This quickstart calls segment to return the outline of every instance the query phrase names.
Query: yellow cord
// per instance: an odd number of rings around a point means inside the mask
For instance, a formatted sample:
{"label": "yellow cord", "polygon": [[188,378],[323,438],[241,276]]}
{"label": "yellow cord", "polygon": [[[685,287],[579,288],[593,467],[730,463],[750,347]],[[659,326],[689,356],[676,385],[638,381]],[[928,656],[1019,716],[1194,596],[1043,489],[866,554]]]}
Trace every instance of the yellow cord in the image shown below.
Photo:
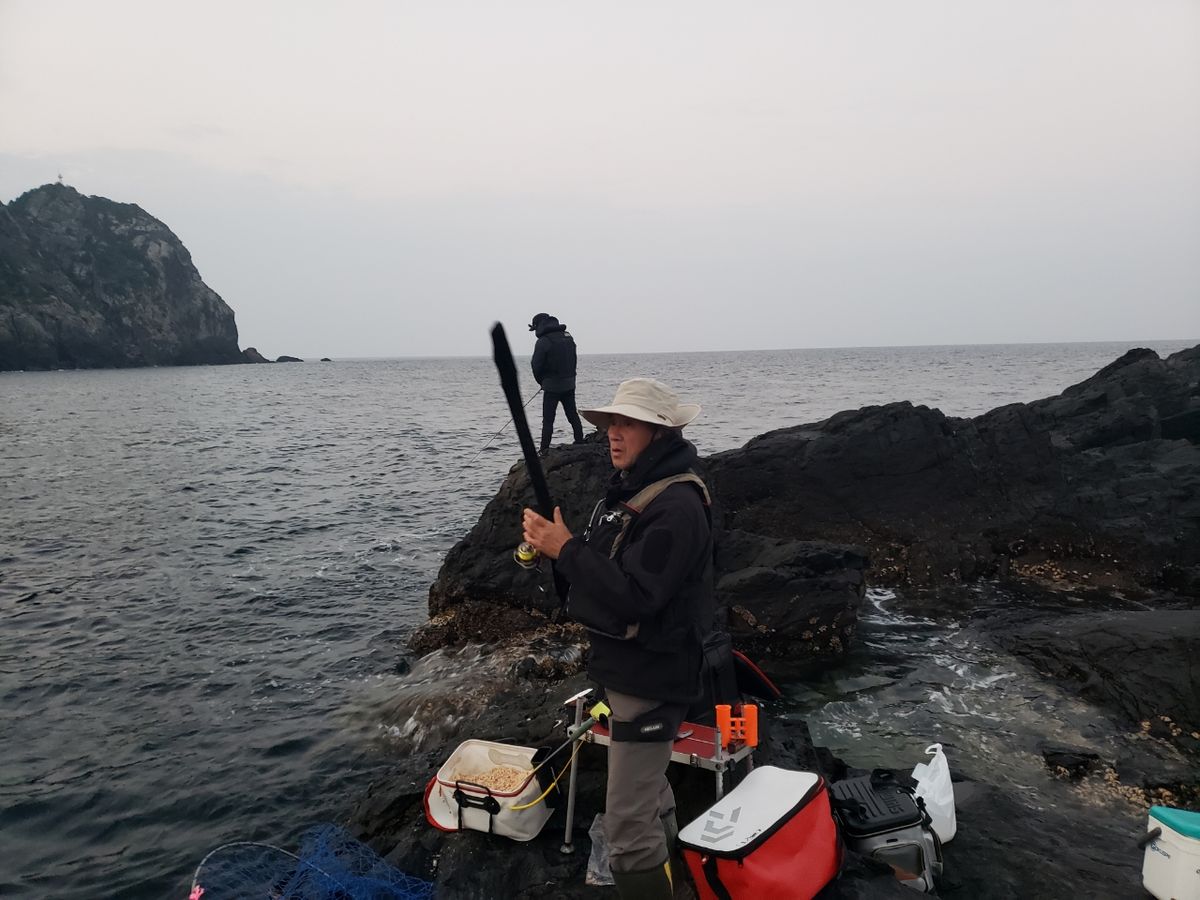
{"label": "yellow cord", "polygon": [[530,802],[519,806],[514,806],[510,807],[510,811],[521,811],[532,807],[544,800],[550,792],[558,783],[573,763],[583,743],[582,741],[576,741],[576,746],[565,766],[542,794]]}
{"label": "yellow cord", "polygon": [[[589,711],[592,721],[583,723],[587,727],[583,729],[575,741],[575,748],[563,769],[549,786],[539,797],[524,805],[510,807],[510,811],[519,811],[527,809],[542,801],[557,784],[573,762],[583,744],[582,731],[590,729],[601,716],[611,715],[611,709],[602,701],[598,701]],[[530,777],[537,773],[542,767],[549,764],[553,755],[557,754],[558,750],[534,769]]]}

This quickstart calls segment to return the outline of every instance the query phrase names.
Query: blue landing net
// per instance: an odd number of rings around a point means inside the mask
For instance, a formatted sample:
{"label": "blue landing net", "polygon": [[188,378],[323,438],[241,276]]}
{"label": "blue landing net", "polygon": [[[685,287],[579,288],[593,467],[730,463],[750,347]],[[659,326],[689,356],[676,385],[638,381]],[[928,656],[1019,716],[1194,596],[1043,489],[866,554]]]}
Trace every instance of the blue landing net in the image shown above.
{"label": "blue landing net", "polygon": [[404,874],[387,863],[369,848],[352,838],[342,829],[333,825],[320,825],[309,829],[302,835],[298,852],[294,853],[266,844],[251,842],[234,842],[217,847],[202,860],[194,876],[189,900],[350,900],[431,900],[434,891],[432,883]]}

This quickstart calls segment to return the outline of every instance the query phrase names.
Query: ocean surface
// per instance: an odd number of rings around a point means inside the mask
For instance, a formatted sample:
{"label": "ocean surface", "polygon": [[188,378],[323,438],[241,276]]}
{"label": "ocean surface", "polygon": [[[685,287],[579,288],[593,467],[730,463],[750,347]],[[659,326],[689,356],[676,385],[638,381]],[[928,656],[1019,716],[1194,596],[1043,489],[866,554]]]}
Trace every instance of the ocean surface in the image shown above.
{"label": "ocean surface", "polygon": [[[519,454],[510,428],[483,449],[508,418],[490,359],[342,360],[288,365],[0,374],[0,895],[7,897],[185,897],[193,869],[208,850],[230,840],[262,840],[288,847],[307,825],[343,816],[396,751],[363,698],[403,687],[396,669],[407,633],[424,619],[426,594],[446,550],[467,532]],[[607,402],[620,379],[634,375],[659,377],[705,408],[688,434],[705,454],[736,447],[766,430],[818,420],[843,409],[906,399],[964,416],[1049,395],[1085,378],[1133,346],[1150,346],[1164,356],[1195,342],[1169,342],[733,352],[580,357],[580,406]],[[896,613],[889,593],[873,592],[864,637],[889,653],[886,673],[849,671],[794,698],[820,738],[871,763],[891,760],[943,729],[979,729],[1012,718],[994,684],[1013,678],[958,631]],[[932,704],[924,689],[932,659],[921,647],[942,646],[945,665]],[[920,641],[893,639],[907,627]],[[1017,689],[1011,704],[1029,706]],[[570,438],[560,416],[558,439]]]}

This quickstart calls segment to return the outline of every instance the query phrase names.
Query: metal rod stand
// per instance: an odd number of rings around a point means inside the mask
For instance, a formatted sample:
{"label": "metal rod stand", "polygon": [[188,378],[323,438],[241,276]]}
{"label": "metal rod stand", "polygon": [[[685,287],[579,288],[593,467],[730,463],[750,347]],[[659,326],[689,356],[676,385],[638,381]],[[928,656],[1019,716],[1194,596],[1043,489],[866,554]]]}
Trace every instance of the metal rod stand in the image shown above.
{"label": "metal rod stand", "polygon": [[724,768],[723,764],[724,758],[721,729],[717,728],[715,732],[715,741],[713,757],[715,764],[716,762],[715,775],[716,783],[715,788],[717,801],[723,797],[724,789]]}
{"label": "metal rod stand", "polygon": [[[564,854],[571,854],[574,850],[572,839],[574,811],[576,795],[576,781],[578,766],[575,761],[575,748],[573,747],[568,763],[571,767],[569,780],[564,841],[560,848],[560,852]],[[583,732],[580,727],[583,723],[584,703],[585,697],[579,696],[576,700],[575,718],[574,727],[572,733],[576,735],[575,743],[582,739]]]}

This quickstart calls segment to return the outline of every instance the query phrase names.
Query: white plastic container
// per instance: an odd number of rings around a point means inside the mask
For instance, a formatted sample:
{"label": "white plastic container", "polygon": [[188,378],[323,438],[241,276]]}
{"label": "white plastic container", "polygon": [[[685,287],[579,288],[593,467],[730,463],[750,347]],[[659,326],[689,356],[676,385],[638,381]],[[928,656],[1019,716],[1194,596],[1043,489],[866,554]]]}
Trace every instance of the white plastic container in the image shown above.
{"label": "white plastic container", "polygon": [[[468,829],[501,835],[519,841],[527,841],[537,836],[553,812],[554,794],[526,809],[513,809],[534,801],[545,790],[535,775],[533,759],[537,749],[472,739],[458,746],[427,786],[424,801],[427,821],[444,832]],[[466,783],[462,780],[470,775],[488,771],[497,766],[507,766],[529,774],[515,790],[504,792]]]}
{"label": "white plastic container", "polygon": [[1149,812],[1147,832],[1161,829],[1161,834],[1146,844],[1143,868],[1143,884],[1147,891],[1160,900],[1200,900],[1200,813],[1154,805]]}
{"label": "white plastic container", "polygon": [[922,799],[932,821],[932,827],[942,844],[950,842],[956,833],[956,814],[953,788],[948,763],[940,743],[935,743],[926,748],[925,753],[932,756],[931,760],[916,765],[911,773],[916,783],[915,794]]}

